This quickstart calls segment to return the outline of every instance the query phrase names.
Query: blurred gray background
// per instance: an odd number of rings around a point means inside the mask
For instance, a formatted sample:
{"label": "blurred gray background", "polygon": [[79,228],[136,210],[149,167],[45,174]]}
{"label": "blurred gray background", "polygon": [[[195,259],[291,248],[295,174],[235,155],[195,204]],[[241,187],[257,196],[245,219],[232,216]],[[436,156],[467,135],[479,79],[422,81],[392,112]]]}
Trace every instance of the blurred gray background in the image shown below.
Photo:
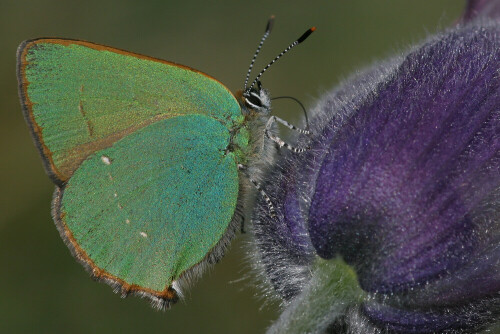
{"label": "blurred gray background", "polygon": [[[255,67],[256,72],[310,26],[317,26],[317,31],[302,45],[285,57],[263,77],[262,82],[274,96],[292,95],[310,107],[319,96],[353,71],[374,61],[391,55],[435,31],[450,25],[459,17],[465,1],[449,0],[402,1],[363,0],[251,1],[135,1],[129,0],[49,1],[1,0],[0,5],[0,119],[1,167],[0,219],[0,333],[136,333],[142,331],[150,333],[261,333],[278,315],[276,303],[264,305],[246,264],[244,245],[249,239],[248,235],[239,236],[222,262],[206,275],[188,292],[186,302],[180,302],[167,312],[154,311],[146,301],[133,297],[122,299],[106,285],[93,282],[84,270],[72,257],[60,238],[49,215],[53,186],[45,174],[23,118],[18,100],[15,72],[15,53],[20,41],[38,37],[64,37],[91,41],[184,64],[214,76],[233,91],[241,89],[250,60],[271,14],[277,15],[274,29]],[[276,114],[292,122],[300,123],[299,110],[292,102],[277,100],[274,106]]]}

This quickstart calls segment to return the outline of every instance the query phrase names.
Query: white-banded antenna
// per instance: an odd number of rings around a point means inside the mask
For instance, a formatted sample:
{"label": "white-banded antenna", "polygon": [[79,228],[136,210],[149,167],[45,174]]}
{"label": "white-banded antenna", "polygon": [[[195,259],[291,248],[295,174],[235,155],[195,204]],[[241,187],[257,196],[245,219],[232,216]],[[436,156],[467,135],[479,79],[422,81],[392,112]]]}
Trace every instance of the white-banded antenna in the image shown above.
{"label": "white-banded antenna", "polygon": [[262,38],[254,55],[248,70],[244,85],[244,91],[246,91],[248,82],[253,66],[258,55],[265,41],[269,35],[272,29],[274,23],[274,19],[275,17],[273,14],[268,21],[267,24],[265,32]]}
{"label": "white-banded antenna", "polygon": [[[249,87],[247,89],[247,81],[245,83],[245,87],[244,92],[246,92],[250,91],[252,87],[256,84],[264,72],[280,58],[294,47],[306,40],[316,29],[316,27],[313,27],[309,29],[304,33],[296,40],[285,49],[268,64],[257,76]],[[250,68],[251,71],[251,69],[254,61],[256,56],[255,55]],[[260,51],[260,47],[261,45],[259,45],[259,47],[257,51]],[[250,73],[248,73],[247,78],[248,81],[248,78]],[[264,42],[262,40],[261,44]]]}

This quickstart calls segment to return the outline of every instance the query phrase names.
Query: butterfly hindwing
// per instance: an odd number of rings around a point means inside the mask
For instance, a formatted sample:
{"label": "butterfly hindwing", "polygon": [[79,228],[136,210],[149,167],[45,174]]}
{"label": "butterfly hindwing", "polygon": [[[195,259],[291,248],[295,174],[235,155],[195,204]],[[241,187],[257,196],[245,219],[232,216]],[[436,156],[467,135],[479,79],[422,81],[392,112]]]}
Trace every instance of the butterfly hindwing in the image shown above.
{"label": "butterfly hindwing", "polygon": [[141,292],[152,298],[171,300],[175,299],[171,289],[173,283],[189,270],[204,260],[219,242],[225,243],[224,234],[233,232],[229,226],[236,208],[238,192],[238,176],[234,155],[223,151],[229,142],[229,132],[218,122],[204,115],[176,116],[157,122],[141,129],[121,139],[108,148],[99,151],[87,158],[74,173],[55,200],[55,217],[60,231],[75,255],[98,277],[110,280],[121,285],[123,291]]}

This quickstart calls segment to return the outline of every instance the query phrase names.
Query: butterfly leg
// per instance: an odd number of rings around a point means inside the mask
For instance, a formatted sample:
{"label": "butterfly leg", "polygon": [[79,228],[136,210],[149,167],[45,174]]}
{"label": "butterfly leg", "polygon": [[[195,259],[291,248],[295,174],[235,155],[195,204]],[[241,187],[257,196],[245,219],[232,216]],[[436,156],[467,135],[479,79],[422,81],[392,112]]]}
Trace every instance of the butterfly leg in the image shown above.
{"label": "butterfly leg", "polygon": [[240,230],[241,233],[244,234],[246,233],[245,226],[245,217],[243,216],[242,215]]}
{"label": "butterfly leg", "polygon": [[[264,199],[265,200],[270,212],[271,217],[275,217],[276,216],[276,212],[273,204],[271,200],[267,194],[258,182],[249,176],[248,177],[248,178],[253,185],[259,192]],[[238,164],[238,169],[241,170],[247,170],[246,166],[241,164]]]}
{"label": "butterfly leg", "polygon": [[296,153],[300,153],[306,151],[307,148],[301,148],[295,147],[287,143],[280,138],[272,134],[270,130],[274,123],[278,122],[282,124],[290,129],[298,132],[304,134],[310,134],[310,131],[301,129],[276,116],[271,116],[266,124],[265,130],[265,134],[268,138],[277,143],[280,148],[285,147],[290,150]]}
{"label": "butterfly leg", "polygon": [[305,130],[297,127],[282,119],[276,116],[272,116],[271,118],[275,117],[274,118],[273,122],[278,122],[290,129],[298,132],[304,134],[308,135],[312,133],[308,130]]}

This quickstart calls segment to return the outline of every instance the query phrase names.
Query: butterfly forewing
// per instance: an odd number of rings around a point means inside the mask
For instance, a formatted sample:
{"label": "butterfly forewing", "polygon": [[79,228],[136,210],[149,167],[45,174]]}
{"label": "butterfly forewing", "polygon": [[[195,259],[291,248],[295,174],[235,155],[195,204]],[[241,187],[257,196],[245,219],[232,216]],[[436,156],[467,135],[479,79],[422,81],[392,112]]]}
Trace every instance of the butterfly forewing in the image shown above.
{"label": "butterfly forewing", "polygon": [[233,95],[218,81],[200,72],[175,64],[87,42],[57,39],[39,39],[23,43],[18,49],[18,73],[21,97],[25,115],[44,158],[47,170],[53,179],[60,184],[68,179],[83,160],[92,153],[110,146],[118,139],[158,120],[186,114],[204,114],[226,123],[231,128],[233,122],[242,122],[241,110]]}

